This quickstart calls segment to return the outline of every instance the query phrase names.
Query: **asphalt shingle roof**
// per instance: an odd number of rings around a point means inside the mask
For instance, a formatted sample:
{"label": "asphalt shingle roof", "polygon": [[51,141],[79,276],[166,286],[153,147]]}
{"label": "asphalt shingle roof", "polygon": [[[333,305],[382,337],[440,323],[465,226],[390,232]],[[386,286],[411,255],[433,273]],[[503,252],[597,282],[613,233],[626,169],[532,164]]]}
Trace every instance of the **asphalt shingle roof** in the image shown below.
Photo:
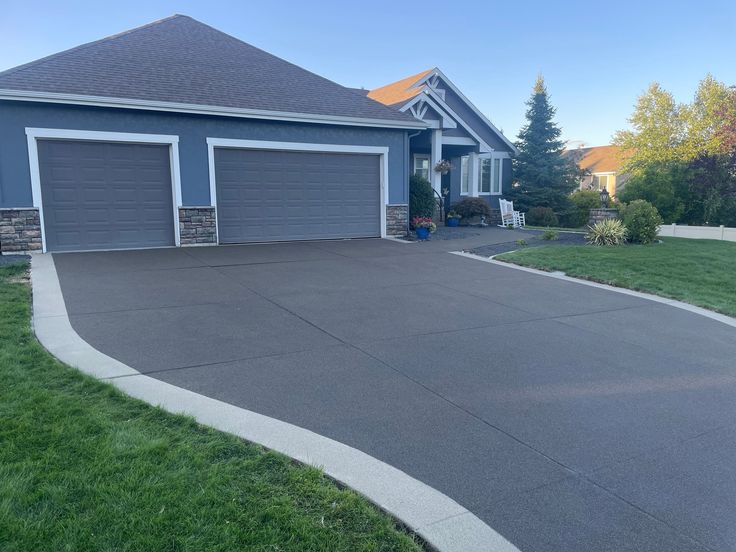
{"label": "asphalt shingle roof", "polygon": [[0,73],[0,89],[179,103],[228,108],[380,120],[417,123],[416,119],[368,98],[363,94],[317,75],[186,16],[176,15],[147,25],[65,51]]}
{"label": "asphalt shingle roof", "polygon": [[611,172],[617,172],[625,161],[631,156],[631,152],[627,152],[615,145],[598,146],[572,149],[562,152],[564,156],[574,161],[579,167],[592,173]]}
{"label": "asphalt shingle roof", "polygon": [[414,87],[415,83],[435,69],[429,69],[381,87],[372,90],[368,93],[368,97],[388,106],[401,106],[407,101],[421,92],[421,87]]}

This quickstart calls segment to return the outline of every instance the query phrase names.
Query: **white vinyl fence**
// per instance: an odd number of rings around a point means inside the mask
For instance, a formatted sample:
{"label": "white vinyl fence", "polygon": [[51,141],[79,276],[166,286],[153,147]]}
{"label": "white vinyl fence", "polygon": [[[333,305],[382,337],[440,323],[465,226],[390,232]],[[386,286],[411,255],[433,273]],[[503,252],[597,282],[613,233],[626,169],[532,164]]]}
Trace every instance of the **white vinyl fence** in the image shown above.
{"label": "white vinyl fence", "polygon": [[658,236],[685,238],[698,239],[706,239],[732,241],[736,242],[736,228],[726,227],[722,226],[716,227],[679,225],[673,224],[669,225],[664,225],[660,226]]}

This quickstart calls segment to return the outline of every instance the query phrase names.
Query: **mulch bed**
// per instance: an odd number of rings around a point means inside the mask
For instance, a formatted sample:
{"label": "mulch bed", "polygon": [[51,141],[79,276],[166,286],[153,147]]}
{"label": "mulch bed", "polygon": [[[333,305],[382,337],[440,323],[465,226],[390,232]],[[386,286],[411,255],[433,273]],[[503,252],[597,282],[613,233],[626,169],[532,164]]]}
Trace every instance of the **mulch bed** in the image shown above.
{"label": "mulch bed", "polygon": [[585,235],[581,233],[565,232],[558,232],[558,240],[542,240],[543,231],[537,230],[523,230],[527,233],[532,234],[532,237],[525,239],[526,244],[521,244],[516,241],[507,242],[477,247],[467,251],[480,256],[488,257],[524,248],[535,247],[569,245],[586,245]]}

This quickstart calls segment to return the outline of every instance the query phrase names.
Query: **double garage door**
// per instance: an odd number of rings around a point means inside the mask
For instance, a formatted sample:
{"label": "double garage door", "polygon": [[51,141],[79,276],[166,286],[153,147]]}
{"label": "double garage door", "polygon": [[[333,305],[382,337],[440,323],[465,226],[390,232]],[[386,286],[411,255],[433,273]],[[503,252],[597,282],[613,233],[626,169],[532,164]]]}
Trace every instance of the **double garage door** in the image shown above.
{"label": "double garage door", "polygon": [[[378,155],[215,148],[214,155],[219,243],[234,243],[380,236],[380,168]],[[176,245],[170,145],[64,140],[42,140],[37,141],[46,248],[50,251],[68,251],[160,247]]]}

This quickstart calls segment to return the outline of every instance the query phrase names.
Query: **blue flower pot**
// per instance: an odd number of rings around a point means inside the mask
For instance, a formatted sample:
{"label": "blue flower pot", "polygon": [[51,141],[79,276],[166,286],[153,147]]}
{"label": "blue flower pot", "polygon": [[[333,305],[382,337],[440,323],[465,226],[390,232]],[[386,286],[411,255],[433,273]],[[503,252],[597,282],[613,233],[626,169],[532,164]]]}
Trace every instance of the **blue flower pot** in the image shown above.
{"label": "blue flower pot", "polygon": [[427,228],[416,228],[416,235],[419,240],[424,240],[428,239],[430,234],[430,230]]}
{"label": "blue flower pot", "polygon": [[448,218],[446,221],[446,226],[451,227],[458,227],[459,225],[460,219],[458,218]]}

